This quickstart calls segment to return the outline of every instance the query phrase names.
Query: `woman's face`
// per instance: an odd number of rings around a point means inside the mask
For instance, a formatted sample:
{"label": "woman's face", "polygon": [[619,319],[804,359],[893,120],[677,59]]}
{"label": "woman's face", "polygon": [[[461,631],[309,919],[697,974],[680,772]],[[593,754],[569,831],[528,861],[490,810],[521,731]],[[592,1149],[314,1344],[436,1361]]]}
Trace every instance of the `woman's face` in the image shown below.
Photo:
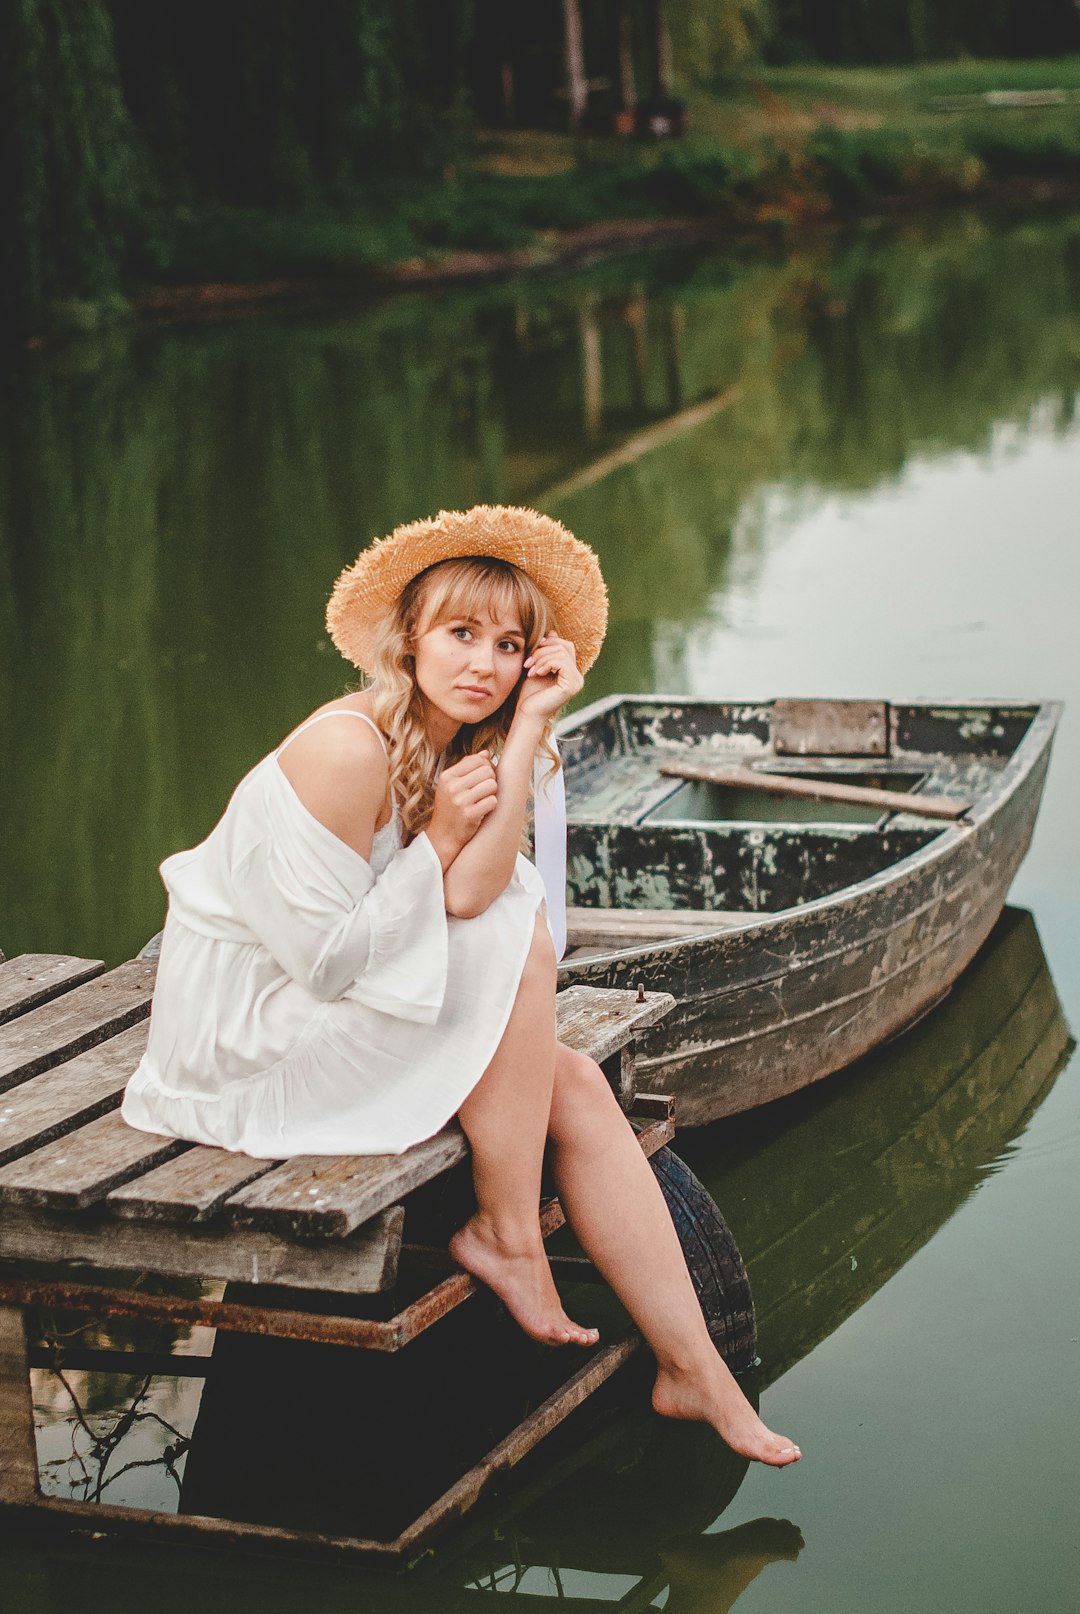
{"label": "woman's face", "polygon": [[518,615],[493,615],[489,609],[481,609],[476,616],[452,616],[420,631],[413,645],[416,682],[429,713],[449,720],[456,727],[485,720],[501,707],[521,679],[526,651],[525,635]]}

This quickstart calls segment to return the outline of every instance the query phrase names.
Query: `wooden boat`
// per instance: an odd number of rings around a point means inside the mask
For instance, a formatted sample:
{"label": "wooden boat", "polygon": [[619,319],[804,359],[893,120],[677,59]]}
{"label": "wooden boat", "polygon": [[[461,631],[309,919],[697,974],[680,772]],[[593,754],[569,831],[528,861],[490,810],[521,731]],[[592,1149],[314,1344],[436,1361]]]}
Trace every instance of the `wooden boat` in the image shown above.
{"label": "wooden boat", "polygon": [[658,988],[674,993],[678,1008],[643,1039],[638,1061],[639,1086],[676,1095],[680,1127],[702,1125],[789,1094],[845,1066],[919,1018],[945,994],[991,931],[1031,837],[1061,706],[1048,702],[777,700],[758,704],[616,695],[587,707],[560,726],[568,809],[569,951],[560,969],[563,982]]}

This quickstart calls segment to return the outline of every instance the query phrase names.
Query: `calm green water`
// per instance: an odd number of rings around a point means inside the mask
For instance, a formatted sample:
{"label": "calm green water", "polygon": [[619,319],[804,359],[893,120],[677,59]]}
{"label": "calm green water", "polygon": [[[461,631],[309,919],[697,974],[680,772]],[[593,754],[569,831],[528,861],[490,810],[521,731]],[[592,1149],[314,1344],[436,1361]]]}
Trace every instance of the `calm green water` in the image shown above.
{"label": "calm green water", "polygon": [[[944,1006],[906,1038],[810,1097],[685,1141],[683,1148],[725,1209],[749,1263],[760,1313],[762,1410],[806,1452],[796,1470],[745,1472],[699,1432],[657,1427],[626,1393],[620,1410],[583,1418],[491,1508],[406,1579],[96,1543],[0,1546],[0,1607],[14,1611],[204,1607],[428,1611],[514,1594],[639,1609],[768,1611],[1073,1609],[1080,1477],[1079,1095],[1066,1026],[1080,1023],[1078,801],[1080,678],[1080,217],[998,221],[972,216],[841,238],[778,262],[638,261],[563,282],[398,300],[373,308],[169,327],[36,356],[8,388],[0,491],[0,947],[126,958],[161,922],[157,861],[206,832],[239,775],[314,703],[342,689],[343,669],[319,631],[329,582],[364,540],[406,518],[480,499],[528,500],[558,513],[599,550],[612,592],[613,630],[586,693],[651,688],[707,694],[1056,695],[1069,701],[1033,846],[994,942]],[[325,1430],[337,1508],[347,1511],[350,1477],[374,1459],[341,1396],[324,1386],[305,1421]],[[278,1428],[293,1385],[246,1424],[269,1427],[268,1495],[309,1494],[319,1477]],[[111,1498],[175,1505],[176,1486],[159,1464],[117,1480]],[[65,1407],[55,1398],[42,1446],[58,1489],[72,1482]],[[198,1389],[168,1380],[151,1405],[178,1428],[194,1414]],[[132,1455],[157,1456],[168,1440],[142,1425]],[[102,1380],[83,1388],[104,1411],[126,1387]]]}

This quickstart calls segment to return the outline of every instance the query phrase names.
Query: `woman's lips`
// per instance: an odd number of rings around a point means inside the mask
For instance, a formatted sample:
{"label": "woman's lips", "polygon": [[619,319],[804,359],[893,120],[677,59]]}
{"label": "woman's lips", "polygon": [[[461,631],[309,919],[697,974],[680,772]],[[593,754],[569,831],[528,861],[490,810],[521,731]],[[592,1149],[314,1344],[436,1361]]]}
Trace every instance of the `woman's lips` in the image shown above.
{"label": "woman's lips", "polygon": [[492,695],[493,691],[477,686],[459,686],[460,692],[475,699],[489,699]]}

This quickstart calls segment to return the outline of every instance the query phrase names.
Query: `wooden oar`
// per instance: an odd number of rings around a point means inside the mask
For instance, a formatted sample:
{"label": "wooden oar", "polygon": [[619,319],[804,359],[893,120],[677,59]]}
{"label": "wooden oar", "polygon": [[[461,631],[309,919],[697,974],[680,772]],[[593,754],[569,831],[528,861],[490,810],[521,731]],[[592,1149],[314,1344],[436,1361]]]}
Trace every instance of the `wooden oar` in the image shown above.
{"label": "wooden oar", "polygon": [[761,772],[741,766],[717,763],[674,762],[660,766],[659,771],[662,775],[691,780],[698,780],[729,787],[753,789],[807,800],[830,801],[877,808],[889,813],[908,813],[936,819],[956,820],[970,810],[971,802],[906,792],[890,791],[840,782],[811,780],[801,776]]}

